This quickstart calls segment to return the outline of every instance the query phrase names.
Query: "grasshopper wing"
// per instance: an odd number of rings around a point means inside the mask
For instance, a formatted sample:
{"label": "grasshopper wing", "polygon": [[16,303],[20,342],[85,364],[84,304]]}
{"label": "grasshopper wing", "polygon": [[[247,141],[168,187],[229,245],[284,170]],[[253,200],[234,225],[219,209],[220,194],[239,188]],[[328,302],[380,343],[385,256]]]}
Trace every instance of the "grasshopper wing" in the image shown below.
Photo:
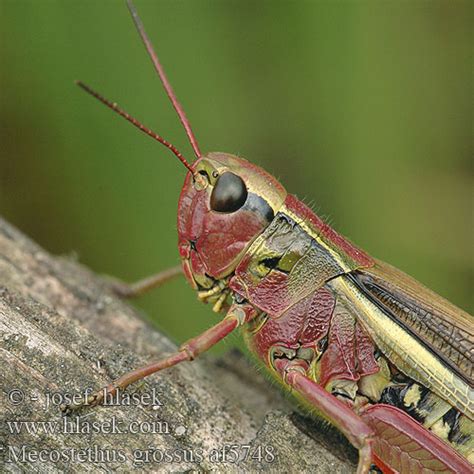
{"label": "grasshopper wing", "polygon": [[434,353],[456,374],[470,386],[474,387],[474,318],[424,286],[401,271],[383,262],[377,260],[373,267],[355,271],[353,276],[361,290],[370,299],[409,333],[429,350]]}

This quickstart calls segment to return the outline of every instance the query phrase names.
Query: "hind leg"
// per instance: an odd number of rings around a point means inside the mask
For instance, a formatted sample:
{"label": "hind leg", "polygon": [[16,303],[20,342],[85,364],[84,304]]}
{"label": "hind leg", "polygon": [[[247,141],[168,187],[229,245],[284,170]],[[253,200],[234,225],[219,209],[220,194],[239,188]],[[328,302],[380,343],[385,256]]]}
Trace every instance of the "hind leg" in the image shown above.
{"label": "hind leg", "polygon": [[359,450],[359,462],[357,470],[357,474],[368,473],[373,460],[372,446],[374,441],[375,433],[373,429],[358,415],[346,404],[327,391],[307,376],[303,367],[295,360],[296,363],[283,359],[278,360],[282,362],[276,364],[276,368],[280,373],[286,383],[324,416],[329,421],[341,431],[355,448]]}

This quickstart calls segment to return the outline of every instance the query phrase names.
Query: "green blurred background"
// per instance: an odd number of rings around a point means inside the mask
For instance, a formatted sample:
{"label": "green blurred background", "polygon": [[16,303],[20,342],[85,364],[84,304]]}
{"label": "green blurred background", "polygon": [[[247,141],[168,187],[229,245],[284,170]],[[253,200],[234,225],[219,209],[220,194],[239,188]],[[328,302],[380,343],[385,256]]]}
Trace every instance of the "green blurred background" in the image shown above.
{"label": "green blurred background", "polygon": [[[313,208],[335,228],[375,256],[396,265],[463,308],[472,312],[473,242],[471,64],[472,3],[459,1],[347,2],[291,1],[136,1],[137,7],[204,150],[237,153],[263,166],[283,181],[289,191],[313,203]],[[177,201],[185,170],[170,153],[79,90],[72,82],[79,78],[86,81],[192,156],[189,144],[153,70],[123,1],[0,1],[0,213],[54,254],[77,254],[80,260],[97,271],[131,281],[178,263],[176,227]],[[137,302],[174,340],[181,341],[214,323],[216,316],[198,301],[183,279],[158,290]]]}

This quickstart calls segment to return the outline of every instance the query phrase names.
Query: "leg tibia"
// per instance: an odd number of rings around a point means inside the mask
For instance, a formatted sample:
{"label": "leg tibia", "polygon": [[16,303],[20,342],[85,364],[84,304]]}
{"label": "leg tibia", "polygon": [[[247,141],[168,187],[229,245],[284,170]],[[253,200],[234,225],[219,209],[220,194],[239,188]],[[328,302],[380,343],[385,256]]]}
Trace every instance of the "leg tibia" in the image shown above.
{"label": "leg tibia", "polygon": [[119,281],[113,281],[111,286],[113,291],[119,296],[123,298],[134,298],[142,295],[150,290],[158,287],[176,277],[183,274],[181,265],[173,267],[143,279],[131,284]]}
{"label": "leg tibia", "polygon": [[281,374],[287,384],[312,405],[329,421],[341,431],[346,436],[353,446],[359,450],[359,462],[357,470],[358,474],[367,473],[372,462],[372,444],[375,433],[371,427],[347,405],[326,390],[308,377],[301,366],[291,366],[289,360],[286,369],[281,368]]}
{"label": "leg tibia", "polygon": [[118,390],[124,390],[127,386],[156,372],[176,365],[185,361],[191,361],[199,354],[206,351],[234,330],[240,323],[240,319],[229,311],[228,315],[220,322],[200,335],[183,344],[179,350],[171,355],[161,360],[149,364],[125,374],[102,389],[96,392],[91,396],[87,396],[81,405],[75,406],[70,405],[62,407],[63,411],[67,413],[82,406],[94,406],[100,404],[106,396],[112,395]]}

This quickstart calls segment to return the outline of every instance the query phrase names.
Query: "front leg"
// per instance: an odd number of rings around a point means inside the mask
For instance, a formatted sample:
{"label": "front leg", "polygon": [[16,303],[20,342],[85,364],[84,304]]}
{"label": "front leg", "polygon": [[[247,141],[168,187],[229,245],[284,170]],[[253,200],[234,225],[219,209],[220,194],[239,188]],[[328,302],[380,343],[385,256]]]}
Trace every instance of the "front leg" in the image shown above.
{"label": "front leg", "polygon": [[255,309],[247,303],[239,304],[235,303],[230,308],[223,320],[196,337],[189,340],[180,346],[178,351],[163,359],[151,363],[127,373],[104,387],[90,396],[86,396],[80,405],[65,405],[60,408],[66,414],[85,406],[96,406],[103,402],[105,397],[114,395],[119,390],[123,390],[131,384],[161,370],[174,366],[182,362],[194,360],[199,354],[208,350],[229,334],[240,325],[245,323],[254,317],[256,313]]}
{"label": "front leg", "polygon": [[142,295],[152,289],[160,287],[163,284],[183,274],[182,265],[177,265],[179,266],[172,267],[133,283],[127,283],[120,281],[113,280],[111,284],[111,289],[119,296],[123,298],[134,298]]}

